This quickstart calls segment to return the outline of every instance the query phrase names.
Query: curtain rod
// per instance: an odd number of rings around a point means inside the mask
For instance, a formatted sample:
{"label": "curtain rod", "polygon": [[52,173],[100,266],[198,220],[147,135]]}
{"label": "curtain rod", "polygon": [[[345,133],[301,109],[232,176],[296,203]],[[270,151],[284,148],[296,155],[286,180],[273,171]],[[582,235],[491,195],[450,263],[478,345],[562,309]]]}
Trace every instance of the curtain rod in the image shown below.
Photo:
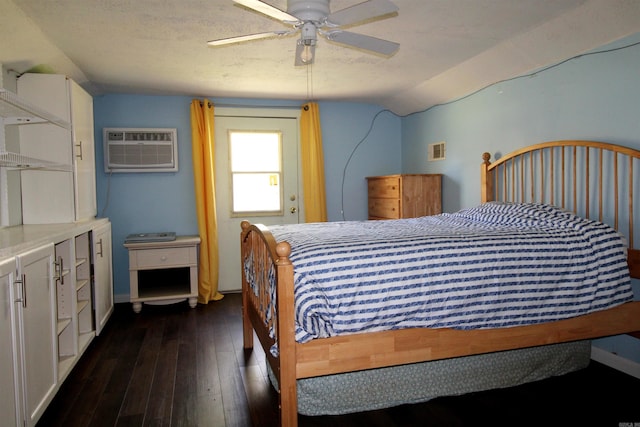
{"label": "curtain rod", "polygon": [[[257,105],[235,104],[230,104],[211,102],[215,107],[226,108],[246,108],[281,109],[299,109],[305,104],[301,104],[296,106],[285,106],[263,105]],[[204,101],[200,101],[201,105]]]}

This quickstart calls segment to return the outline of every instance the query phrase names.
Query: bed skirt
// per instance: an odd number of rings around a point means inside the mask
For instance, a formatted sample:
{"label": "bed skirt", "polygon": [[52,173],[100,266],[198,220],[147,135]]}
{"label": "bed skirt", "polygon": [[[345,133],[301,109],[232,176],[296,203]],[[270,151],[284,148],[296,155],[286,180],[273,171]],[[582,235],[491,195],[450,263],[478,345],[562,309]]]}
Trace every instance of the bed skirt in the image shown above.
{"label": "bed skirt", "polygon": [[[505,388],[572,372],[589,366],[591,351],[591,341],[580,341],[441,360],[304,379],[297,380],[298,412],[304,416],[335,415],[366,411],[431,400],[437,397],[458,395],[498,388]],[[276,378],[267,363],[270,380],[278,390]]]}

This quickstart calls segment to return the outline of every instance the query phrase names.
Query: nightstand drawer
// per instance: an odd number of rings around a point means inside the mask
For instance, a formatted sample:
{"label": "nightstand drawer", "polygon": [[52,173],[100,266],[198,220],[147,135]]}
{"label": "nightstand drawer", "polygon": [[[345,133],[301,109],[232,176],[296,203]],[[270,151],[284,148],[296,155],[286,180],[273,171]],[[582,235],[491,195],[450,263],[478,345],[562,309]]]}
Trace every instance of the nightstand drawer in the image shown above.
{"label": "nightstand drawer", "polygon": [[175,248],[155,249],[139,250],[132,252],[133,255],[132,260],[133,266],[139,269],[150,268],[161,268],[177,266],[183,266],[195,263],[195,259],[192,259],[191,252],[195,252],[186,247],[181,248]]}

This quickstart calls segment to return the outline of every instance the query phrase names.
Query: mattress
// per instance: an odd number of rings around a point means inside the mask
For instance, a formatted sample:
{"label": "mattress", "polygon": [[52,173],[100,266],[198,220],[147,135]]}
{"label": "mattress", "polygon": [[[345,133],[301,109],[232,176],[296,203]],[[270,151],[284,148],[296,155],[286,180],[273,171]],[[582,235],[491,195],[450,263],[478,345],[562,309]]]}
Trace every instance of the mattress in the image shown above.
{"label": "mattress", "polygon": [[[296,341],[302,343],[317,338],[365,332],[415,327],[472,329],[507,327],[553,321],[585,314],[619,305],[633,298],[627,264],[625,239],[611,227],[598,221],[588,220],[552,206],[539,204],[486,203],[477,207],[449,214],[400,220],[332,222],[269,227],[277,241],[288,240],[292,248],[290,259],[294,265]],[[249,258],[244,264],[246,277],[251,287],[252,267]]]}

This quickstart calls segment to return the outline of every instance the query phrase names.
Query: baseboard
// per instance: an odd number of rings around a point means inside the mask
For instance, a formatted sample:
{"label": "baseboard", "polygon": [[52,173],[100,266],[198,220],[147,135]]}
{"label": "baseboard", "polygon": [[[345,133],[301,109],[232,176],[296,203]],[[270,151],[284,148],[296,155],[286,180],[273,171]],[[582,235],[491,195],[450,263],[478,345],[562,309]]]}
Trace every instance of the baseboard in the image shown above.
{"label": "baseboard", "polygon": [[128,294],[115,294],[114,297],[114,303],[129,303],[130,301],[130,295]]}
{"label": "baseboard", "polygon": [[622,372],[640,379],[640,363],[635,362],[594,346],[591,347],[591,359],[604,364]]}

